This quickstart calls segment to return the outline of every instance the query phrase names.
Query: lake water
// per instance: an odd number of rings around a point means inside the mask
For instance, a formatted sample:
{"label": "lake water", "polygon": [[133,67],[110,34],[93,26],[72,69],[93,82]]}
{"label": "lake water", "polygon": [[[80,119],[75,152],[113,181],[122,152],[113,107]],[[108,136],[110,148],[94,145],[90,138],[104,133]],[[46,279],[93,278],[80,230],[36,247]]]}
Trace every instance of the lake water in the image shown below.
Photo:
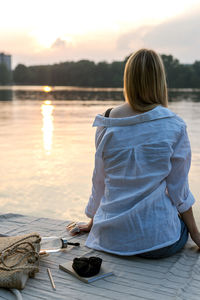
{"label": "lake water", "polygon": [[[47,217],[63,219],[86,220],[84,209],[89,197],[91,188],[91,181],[94,159],[94,138],[95,130],[92,125],[95,115],[103,112],[109,107],[113,107],[120,104],[123,99],[122,90],[107,89],[86,89],[82,90],[78,89],[57,87],[50,93],[44,93],[41,87],[14,87],[11,89],[0,88],[0,156],[1,160],[0,169],[1,178],[0,199],[0,213],[6,213],[11,212],[32,215],[40,217]],[[200,95],[199,91],[171,91],[169,108],[179,115],[186,121],[192,149],[192,164],[189,178],[191,190],[196,198],[195,213],[200,216],[198,207],[200,195],[199,183],[200,175]]]}

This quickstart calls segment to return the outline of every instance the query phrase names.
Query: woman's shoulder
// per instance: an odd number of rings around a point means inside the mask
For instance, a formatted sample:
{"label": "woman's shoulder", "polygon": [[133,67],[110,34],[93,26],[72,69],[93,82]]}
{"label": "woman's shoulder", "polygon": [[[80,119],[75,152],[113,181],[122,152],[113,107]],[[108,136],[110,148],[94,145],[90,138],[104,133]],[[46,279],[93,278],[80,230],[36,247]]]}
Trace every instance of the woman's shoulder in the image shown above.
{"label": "woman's shoulder", "polygon": [[120,105],[113,107],[108,108],[108,109],[102,114],[105,118],[109,112],[109,117],[117,117],[123,108],[124,104],[123,104],[121,105]]}
{"label": "woman's shoulder", "polygon": [[111,109],[106,110],[103,114],[103,116],[107,116],[106,115],[109,110],[109,117],[114,118],[122,118],[134,116],[138,114],[139,113],[134,112],[128,103],[124,103],[122,104],[117,106]]}
{"label": "woman's shoulder", "polygon": [[172,114],[174,114],[173,118],[169,118],[169,121],[173,122],[178,128],[182,129],[187,127],[186,123],[180,116],[175,113]]}

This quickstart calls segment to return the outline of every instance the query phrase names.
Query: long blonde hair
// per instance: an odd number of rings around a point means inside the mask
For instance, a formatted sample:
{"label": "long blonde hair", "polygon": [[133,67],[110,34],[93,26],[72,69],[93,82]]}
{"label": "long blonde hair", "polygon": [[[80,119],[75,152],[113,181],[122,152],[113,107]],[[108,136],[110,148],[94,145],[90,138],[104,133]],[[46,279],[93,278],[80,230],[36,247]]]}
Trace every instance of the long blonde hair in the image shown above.
{"label": "long blonde hair", "polygon": [[150,110],[159,105],[166,107],[168,106],[168,100],[166,78],[164,67],[161,57],[155,51],[146,49],[141,49],[130,56],[125,66],[124,77],[124,92],[125,100],[129,103],[133,110],[140,112],[144,112]]}

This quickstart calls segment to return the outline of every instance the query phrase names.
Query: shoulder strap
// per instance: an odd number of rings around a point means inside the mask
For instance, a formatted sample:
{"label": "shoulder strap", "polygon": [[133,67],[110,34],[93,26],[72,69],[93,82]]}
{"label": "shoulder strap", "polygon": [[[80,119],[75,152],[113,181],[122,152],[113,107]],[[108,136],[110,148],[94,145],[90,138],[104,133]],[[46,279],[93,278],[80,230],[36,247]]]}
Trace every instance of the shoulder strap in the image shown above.
{"label": "shoulder strap", "polygon": [[104,116],[107,117],[109,117],[110,113],[113,108],[108,108],[110,109],[107,109]]}

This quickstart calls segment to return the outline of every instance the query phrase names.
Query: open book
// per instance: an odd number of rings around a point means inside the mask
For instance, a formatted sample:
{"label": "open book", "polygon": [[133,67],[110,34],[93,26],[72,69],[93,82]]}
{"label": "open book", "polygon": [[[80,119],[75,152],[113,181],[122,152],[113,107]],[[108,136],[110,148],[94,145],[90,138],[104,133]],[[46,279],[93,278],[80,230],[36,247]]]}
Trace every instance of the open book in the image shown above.
{"label": "open book", "polygon": [[72,267],[72,261],[68,261],[68,262],[61,264],[59,266],[60,269],[76,277],[80,280],[86,283],[90,283],[102,278],[104,278],[108,276],[113,275],[113,272],[111,271],[105,270],[107,269],[103,266],[103,263],[102,263],[100,271],[97,275],[90,277],[82,277],[77,274]]}

